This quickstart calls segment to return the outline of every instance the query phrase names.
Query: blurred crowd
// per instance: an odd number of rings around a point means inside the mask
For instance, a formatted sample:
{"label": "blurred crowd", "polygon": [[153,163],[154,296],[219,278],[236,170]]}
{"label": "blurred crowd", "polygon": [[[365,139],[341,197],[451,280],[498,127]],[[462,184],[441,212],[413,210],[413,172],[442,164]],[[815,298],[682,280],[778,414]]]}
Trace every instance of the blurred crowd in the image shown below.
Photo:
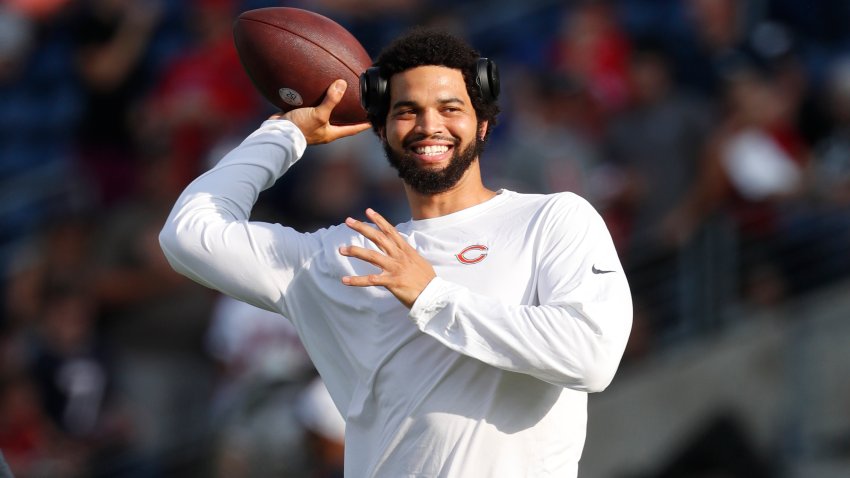
{"label": "blurred crowd", "polygon": [[[482,160],[489,187],[541,193],[573,191],[593,202],[608,223],[632,283],[637,317],[626,365],[722,325],[730,308],[766,307],[840,281],[850,273],[850,65],[850,3],[839,0],[579,0],[571,1],[325,0],[294,2],[263,0],[4,0],[0,7],[0,375],[0,449],[17,477],[340,476],[343,426],[287,320],[214,293],[173,273],[160,252],[156,236],[179,191],[274,112],[254,90],[233,48],[231,22],[240,11],[269,6],[295,6],[324,13],[350,29],[373,57],[396,34],[415,23],[439,26],[458,33],[500,64],[503,114]],[[371,207],[399,222],[408,219],[403,191],[375,139],[367,134],[311,149],[296,167],[261,197],[254,218],[312,231]]]}

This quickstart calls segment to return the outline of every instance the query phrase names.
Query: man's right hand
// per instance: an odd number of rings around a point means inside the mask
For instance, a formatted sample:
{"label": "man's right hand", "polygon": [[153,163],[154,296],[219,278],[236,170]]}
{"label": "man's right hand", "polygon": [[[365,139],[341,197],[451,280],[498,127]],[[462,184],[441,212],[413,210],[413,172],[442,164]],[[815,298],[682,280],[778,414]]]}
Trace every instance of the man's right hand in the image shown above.
{"label": "man's right hand", "polygon": [[369,129],[369,123],[339,126],[330,124],[330,116],[333,109],[341,100],[347,87],[347,83],[340,79],[331,84],[327,91],[324,99],[321,104],[315,107],[308,107],[292,110],[288,112],[275,114],[269,119],[285,119],[294,123],[301,131],[310,145],[328,143],[340,138],[353,135]]}

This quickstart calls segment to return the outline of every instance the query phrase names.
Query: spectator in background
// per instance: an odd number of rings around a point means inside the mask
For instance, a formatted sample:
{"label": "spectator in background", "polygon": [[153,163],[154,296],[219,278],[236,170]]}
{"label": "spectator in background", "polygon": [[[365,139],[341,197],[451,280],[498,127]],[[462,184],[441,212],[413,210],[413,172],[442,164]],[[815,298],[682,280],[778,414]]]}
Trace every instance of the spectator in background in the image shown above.
{"label": "spectator in background", "polygon": [[0,270],[6,269],[14,251],[40,228],[48,218],[72,204],[74,176],[71,158],[72,127],[77,119],[80,99],[77,85],[67,77],[72,68],[68,34],[63,24],[63,2],[53,2],[50,8],[38,8],[25,2],[8,2],[0,5],[0,97],[0,189],[2,196],[0,215]]}
{"label": "spectator in background", "polygon": [[214,295],[173,272],[158,249],[157,238],[158,227],[179,186],[172,172],[165,152],[146,151],[141,165],[139,193],[130,201],[125,201],[100,220],[94,244],[94,290],[101,309],[105,338],[115,350],[114,359],[116,386],[128,402],[126,406],[137,434],[132,453],[143,456],[151,469],[174,476],[190,476],[202,466],[207,456],[206,440],[213,371],[202,345]]}
{"label": "spectator in background", "polygon": [[215,477],[255,477],[302,478],[309,471],[303,443],[303,428],[296,419],[295,410],[298,396],[315,373],[311,362],[298,337],[293,325],[283,317],[226,296],[220,296],[216,302],[206,340],[207,349],[220,365],[219,381],[213,401],[212,419],[216,433],[213,455]]}
{"label": "spectator in background", "polygon": [[374,56],[380,49],[386,43],[406,27],[418,21],[435,10],[443,11],[451,6],[442,4],[440,8],[434,8],[435,0],[372,0],[365,2],[358,0],[313,0],[309,2],[299,2],[303,7],[320,13],[334,19],[344,26],[354,35],[370,55]]}
{"label": "spectator in background", "polygon": [[42,295],[42,308],[31,353],[31,373],[39,389],[40,403],[55,428],[75,444],[72,448],[75,460],[92,476],[109,476],[131,465],[138,465],[136,458],[127,453],[128,443],[134,438],[125,418],[119,410],[118,403],[112,389],[113,378],[107,347],[96,331],[96,305],[84,282],[71,282],[63,284],[52,284]]}
{"label": "spectator in background", "polygon": [[49,225],[42,229],[41,237],[35,238],[15,252],[15,258],[9,270],[4,295],[8,317],[12,326],[24,328],[33,327],[44,304],[44,292],[60,284],[78,283],[85,284],[91,279],[90,255],[91,251],[92,225],[86,214],[68,214],[53,218]]}
{"label": "spectator in background", "polygon": [[232,21],[237,12],[236,0],[192,0],[187,18],[192,20],[188,24],[193,38],[192,43],[166,66],[145,102],[139,125],[141,140],[145,144],[160,143],[171,151],[170,162],[173,174],[179,183],[185,184],[207,168],[207,154],[219,144],[242,134],[248,123],[252,124],[261,112],[260,98],[241,65],[232,39]]}
{"label": "spectator in background", "polygon": [[313,231],[351,215],[363,209],[366,199],[365,181],[355,151],[342,152],[341,148],[334,148],[343,154],[335,155],[317,154],[306,169],[291,191],[294,200],[302,204],[298,211],[289,211],[296,217],[294,223],[302,230]]}
{"label": "spectator in background", "polygon": [[850,273],[850,255],[846,254],[850,242],[850,59],[839,58],[830,66],[821,99],[831,124],[812,151],[811,160],[805,172],[805,197],[795,208],[785,211],[782,218],[781,255],[789,287],[793,293],[805,292],[845,277]]}
{"label": "spectator in background", "polygon": [[79,166],[93,187],[94,201],[107,206],[132,194],[137,169],[133,133],[136,127],[132,119],[137,103],[149,87],[152,74],[146,67],[146,56],[161,18],[162,8],[160,1],[124,0],[81,0],[73,26],[76,70],[84,93],[83,111],[75,133]]}
{"label": "spectator in background", "polygon": [[80,475],[85,469],[84,457],[80,452],[83,448],[81,444],[69,439],[53,426],[42,408],[38,389],[29,376],[22,370],[0,378],[0,448],[11,469],[18,478],[34,478],[45,476],[60,478],[72,478]]}
{"label": "spectator in background", "polygon": [[773,21],[763,21],[755,24],[748,42],[749,50],[760,58],[769,66],[771,76],[781,94],[789,104],[795,105],[792,120],[804,143],[812,145],[821,140],[828,132],[830,123],[828,109],[820,100],[822,96],[818,83],[823,83],[819,73],[807,65],[807,59],[803,57],[802,52],[807,47],[803,40],[784,24]]}
{"label": "spectator in background", "polygon": [[[408,212],[402,189],[399,185],[394,171],[378,161],[384,161],[379,142],[372,137],[361,135],[342,139],[339,143],[326,144],[305,153],[306,161],[296,170],[293,178],[285,178],[270,191],[264,194],[267,207],[265,213],[274,222],[286,223],[301,231],[311,232],[363,210],[365,203],[385,206],[389,218],[404,217]],[[302,205],[296,209],[280,207],[293,201]]]}
{"label": "spectator in background", "polygon": [[[43,232],[42,236],[16,251],[14,262],[4,283],[5,313],[8,319],[2,334],[2,359],[0,372],[0,446],[4,451],[11,467],[18,477],[41,476],[72,477],[87,469],[88,448],[79,437],[68,433],[61,427],[63,405],[51,406],[62,400],[50,401],[58,395],[49,396],[43,392],[55,384],[55,368],[49,374],[39,374],[47,364],[43,338],[49,335],[66,344],[69,336],[81,331],[91,332],[90,324],[82,324],[93,317],[75,308],[75,300],[61,301],[55,292],[72,283],[84,288],[90,278],[88,266],[90,230],[87,220],[78,216],[56,218]],[[68,318],[59,314],[66,304],[74,314]],[[70,337],[72,343],[81,336]]]}
{"label": "spectator in background", "polygon": [[588,87],[592,96],[604,112],[610,114],[622,108],[628,99],[627,70],[630,43],[629,39],[618,23],[614,13],[612,2],[605,0],[583,0],[564,10],[563,25],[550,46],[550,63],[553,70],[568,77],[575,78]]}
{"label": "spectator in background", "polygon": [[95,312],[94,303],[82,284],[76,283],[52,284],[41,296],[41,314],[38,322],[32,367],[41,390],[46,411],[58,427],[71,436],[85,438],[93,436],[100,422],[109,382],[106,353],[95,333]]}
{"label": "spectator in background", "polygon": [[[328,144],[324,144],[305,152],[305,161],[270,188],[260,194],[257,205],[252,212],[252,218],[274,223],[284,223],[301,232],[311,232],[358,212],[368,203],[384,209],[388,218],[399,219],[410,216],[403,189],[398,183],[396,171],[387,167],[380,143],[373,136],[357,135]],[[281,206],[294,202],[302,206],[295,209]],[[223,156],[228,151],[219,151]]]}
{"label": "spectator in background", "polygon": [[809,187],[818,202],[844,207],[850,205],[850,56],[837,59],[833,64],[827,80],[822,101],[828,110],[831,124],[823,140],[818,143],[814,149]]}
{"label": "spectator in background", "polygon": [[583,196],[595,204],[597,199],[591,185],[591,175],[600,158],[594,131],[590,125],[594,101],[586,84],[578,79],[559,74],[543,72],[529,72],[524,78],[517,82],[531,86],[514,90],[512,100],[515,120],[508,124],[511,129],[498,149],[493,150],[501,165],[499,174],[506,187],[522,192],[537,191],[549,193],[553,192],[570,191]]}
{"label": "spectator in background", "polygon": [[628,209],[631,219],[629,244],[625,252],[627,256],[633,251],[652,255],[657,252],[648,249],[664,248],[667,242],[662,225],[665,218],[675,206],[683,200],[696,178],[700,154],[713,124],[714,116],[710,105],[677,89],[673,80],[670,61],[662,41],[647,39],[639,43],[632,54],[629,70],[630,101],[628,107],[611,122],[604,141],[607,159],[623,171],[627,182],[622,188],[618,202]]}
{"label": "spectator in background", "polygon": [[722,95],[723,88],[722,71],[727,63],[735,58],[735,52],[743,46],[749,32],[749,22],[748,9],[752,3],[748,0],[687,0],[685,13],[686,27],[681,38],[677,38],[671,43],[676,55],[677,75],[685,87],[710,98]]}
{"label": "spectator in background", "polygon": [[787,285],[778,262],[776,237],[781,233],[781,209],[797,199],[803,188],[803,172],[809,159],[809,149],[795,123],[799,104],[793,96],[787,96],[769,73],[750,57],[742,54],[736,68],[728,71],[724,101],[725,115],[712,135],[700,173],[700,179],[686,201],[678,207],[667,223],[672,238],[682,242],[689,239],[706,218],[722,209],[734,219],[741,246],[740,259],[744,275],[741,279],[744,293],[751,303],[765,305],[774,303],[787,293]]}
{"label": "spectator in background", "polygon": [[713,116],[710,105],[679,90],[674,83],[671,63],[662,41],[650,37],[636,42],[629,65],[630,100],[627,107],[610,122],[604,142],[607,164],[618,172],[619,186],[609,199],[610,204],[605,215],[607,223],[619,225],[614,229],[624,232],[620,246],[631,281],[639,317],[651,318],[651,328],[660,336],[678,326],[684,312],[681,308],[684,287],[691,286],[683,277],[678,277],[680,266],[680,252],[676,243],[667,236],[666,219],[685,199],[697,180],[701,152],[712,126]]}

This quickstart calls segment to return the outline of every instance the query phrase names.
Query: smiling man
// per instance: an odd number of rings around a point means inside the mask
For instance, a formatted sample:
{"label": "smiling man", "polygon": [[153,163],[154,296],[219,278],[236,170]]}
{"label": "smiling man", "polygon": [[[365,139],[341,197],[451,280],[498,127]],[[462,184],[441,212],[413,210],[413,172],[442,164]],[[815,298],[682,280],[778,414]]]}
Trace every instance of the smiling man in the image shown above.
{"label": "smiling man", "polygon": [[571,193],[528,195],[485,187],[478,164],[497,113],[498,78],[494,65],[456,37],[428,30],[415,30],[392,43],[362,79],[370,123],[403,182],[413,218],[393,227],[377,211],[366,210],[369,223],[349,218],[343,224],[304,235],[282,225],[251,222],[247,219],[260,191],[270,186],[299,159],[307,145],[327,142],[368,129],[368,125],[333,126],[329,115],[344,93],[345,81],[334,82],[321,105],[273,116],[211,170],[191,184],[177,202],[160,236],[163,250],[176,270],[199,282],[257,306],[277,312],[292,321],[346,423],[345,474],[354,477],[575,477],[585,437],[587,393],[603,390],[612,380],[626,345],[632,318],[630,290],[602,218],[586,201]]}
{"label": "smiling man", "polygon": [[[406,184],[415,192],[427,195],[442,193],[454,186],[478,158],[483,148],[483,136],[488,129],[488,120],[476,121],[476,115],[468,97],[460,97],[452,92],[464,86],[463,74],[458,70],[442,66],[421,66],[393,75],[390,81],[390,90],[402,92],[393,99],[389,114],[389,129],[385,122],[380,131],[387,156]],[[442,88],[442,92],[432,98],[426,96],[434,86]],[[373,122],[380,124],[382,118],[374,118]]]}

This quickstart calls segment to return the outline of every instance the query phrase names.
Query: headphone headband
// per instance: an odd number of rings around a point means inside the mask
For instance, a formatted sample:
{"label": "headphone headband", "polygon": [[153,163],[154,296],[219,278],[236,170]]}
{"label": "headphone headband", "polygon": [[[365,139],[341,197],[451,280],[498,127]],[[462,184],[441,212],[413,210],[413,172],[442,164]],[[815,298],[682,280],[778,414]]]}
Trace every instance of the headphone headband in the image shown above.
{"label": "headphone headband", "polygon": [[[381,115],[388,101],[388,80],[380,75],[380,67],[372,66],[360,75],[360,101],[363,108],[372,115]],[[500,92],[500,85],[498,69],[494,61],[484,57],[477,59],[475,83],[483,100],[488,103],[496,101]]]}

